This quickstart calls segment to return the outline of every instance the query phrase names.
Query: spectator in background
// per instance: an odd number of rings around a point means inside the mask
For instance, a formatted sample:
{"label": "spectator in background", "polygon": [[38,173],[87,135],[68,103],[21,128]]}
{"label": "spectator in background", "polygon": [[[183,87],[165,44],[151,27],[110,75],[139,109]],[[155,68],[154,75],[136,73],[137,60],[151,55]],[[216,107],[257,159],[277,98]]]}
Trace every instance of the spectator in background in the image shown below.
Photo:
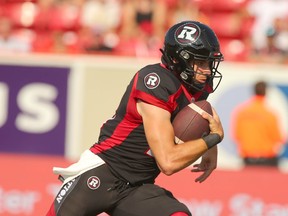
{"label": "spectator in background", "polygon": [[261,55],[257,58],[264,59],[266,63],[267,62],[283,63],[287,63],[288,61],[288,29],[287,18],[276,18],[274,21],[272,26],[268,29],[267,30],[266,35],[267,47],[261,51]]}
{"label": "spectator in background", "polygon": [[252,44],[253,53],[252,57],[256,57],[256,59],[263,59],[263,57],[265,61],[274,61],[278,59],[272,59],[273,55],[271,55],[271,39],[275,36],[271,30],[275,28],[275,20],[282,19],[288,15],[288,0],[251,0],[247,7],[248,13],[252,16],[256,18],[253,25],[251,38]]}
{"label": "spectator in background", "polygon": [[167,17],[169,26],[182,21],[189,20],[198,20],[206,24],[209,24],[209,18],[200,10],[199,5],[199,1],[195,0],[165,0],[169,2],[169,17]]}
{"label": "spectator in background", "polygon": [[287,63],[288,61],[288,34],[288,13],[287,11],[287,16],[283,18],[279,18],[275,19],[274,24],[267,32],[268,42],[269,51],[273,51],[268,53],[270,54],[274,54],[279,56],[278,58],[279,62],[283,63]]}
{"label": "spectator in background", "polygon": [[90,52],[109,52],[113,51],[118,44],[119,41],[118,32],[117,32],[120,25],[121,19],[121,11],[120,0],[88,0],[83,3],[81,11],[80,21],[82,28],[79,33],[80,45],[84,52],[92,53]]}
{"label": "spectator in background", "polygon": [[11,20],[8,17],[2,16],[0,18],[0,53],[16,53],[14,52],[21,53],[26,53],[31,51],[31,41],[23,34],[21,34],[21,31],[16,32],[13,28],[13,24]]}
{"label": "spectator in background", "polygon": [[166,15],[167,9],[166,5],[165,0],[124,0],[122,6],[122,20],[120,34],[120,43],[117,49],[117,53],[125,55],[131,55],[139,57],[159,57],[159,50],[163,42],[163,38],[166,30]]}
{"label": "spectator in background", "polygon": [[250,100],[235,109],[232,118],[232,127],[233,138],[238,146],[239,152],[244,161],[245,165],[255,165],[278,166],[278,159],[282,144],[284,144],[284,138],[281,134],[280,126],[276,114],[269,108],[265,102],[267,84],[263,81],[259,81],[255,83],[254,90],[254,96]]}
{"label": "spectator in background", "polygon": [[82,5],[76,1],[70,1],[66,0],[62,1],[56,0],[39,0],[37,3],[37,11],[35,15],[34,30],[36,31],[37,35],[33,43],[33,51],[36,52],[66,53],[77,53],[78,51],[76,46],[78,38],[77,31],[80,27],[79,20],[80,13],[80,9],[79,5]]}

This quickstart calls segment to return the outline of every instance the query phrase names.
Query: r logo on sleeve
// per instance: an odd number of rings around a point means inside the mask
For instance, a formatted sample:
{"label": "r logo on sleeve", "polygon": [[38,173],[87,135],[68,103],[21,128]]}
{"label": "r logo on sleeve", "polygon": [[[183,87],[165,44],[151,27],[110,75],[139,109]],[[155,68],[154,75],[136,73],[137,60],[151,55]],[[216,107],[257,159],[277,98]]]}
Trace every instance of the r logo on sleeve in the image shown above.
{"label": "r logo on sleeve", "polygon": [[144,81],[145,86],[149,89],[155,89],[160,83],[160,77],[155,73],[149,73],[149,74],[145,76]]}

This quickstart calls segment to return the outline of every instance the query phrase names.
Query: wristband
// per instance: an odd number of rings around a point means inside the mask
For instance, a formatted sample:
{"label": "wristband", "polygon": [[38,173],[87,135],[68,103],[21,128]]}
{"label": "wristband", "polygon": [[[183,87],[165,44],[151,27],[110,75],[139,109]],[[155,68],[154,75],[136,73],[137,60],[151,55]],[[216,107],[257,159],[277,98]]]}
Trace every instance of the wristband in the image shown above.
{"label": "wristband", "polygon": [[221,138],[219,134],[215,133],[212,133],[208,135],[201,138],[205,141],[205,142],[208,148],[209,149],[213,147],[219,143],[220,143],[222,139]]}

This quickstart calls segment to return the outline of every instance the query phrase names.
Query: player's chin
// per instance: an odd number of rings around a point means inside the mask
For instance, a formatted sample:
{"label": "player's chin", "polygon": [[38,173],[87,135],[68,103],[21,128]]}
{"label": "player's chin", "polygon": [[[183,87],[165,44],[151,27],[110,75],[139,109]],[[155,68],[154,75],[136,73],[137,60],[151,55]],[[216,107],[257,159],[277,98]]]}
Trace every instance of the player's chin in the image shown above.
{"label": "player's chin", "polygon": [[201,79],[194,82],[198,85],[205,85],[206,81],[206,79]]}

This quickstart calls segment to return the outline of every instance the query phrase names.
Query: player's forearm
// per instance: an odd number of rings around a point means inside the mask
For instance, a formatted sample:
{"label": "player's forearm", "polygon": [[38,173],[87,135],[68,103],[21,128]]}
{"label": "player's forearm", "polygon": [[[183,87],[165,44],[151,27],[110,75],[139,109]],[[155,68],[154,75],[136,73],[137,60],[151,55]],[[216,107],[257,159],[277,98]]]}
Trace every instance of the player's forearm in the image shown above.
{"label": "player's forearm", "polygon": [[166,175],[171,175],[189,166],[190,165],[202,156],[207,150],[208,149],[206,144],[204,140],[203,139],[199,139],[197,140],[191,141],[176,145],[169,151],[166,152],[164,156],[157,159],[158,165],[162,173]]}

